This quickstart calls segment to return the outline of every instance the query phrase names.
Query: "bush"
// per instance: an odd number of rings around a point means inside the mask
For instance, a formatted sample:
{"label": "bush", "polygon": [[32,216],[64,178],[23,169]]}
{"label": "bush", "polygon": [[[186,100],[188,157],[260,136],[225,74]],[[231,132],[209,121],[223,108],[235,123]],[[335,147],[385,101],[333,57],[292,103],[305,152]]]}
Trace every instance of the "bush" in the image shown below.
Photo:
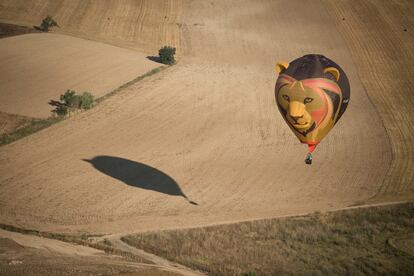
{"label": "bush", "polygon": [[76,95],[76,92],[72,90],[67,90],[64,94],[60,96],[60,101],[52,100],[48,103],[56,108],[52,112],[60,116],[65,116],[69,113],[78,109],[90,109],[93,105],[94,101],[94,97],[90,92],[85,92],[81,95]]}
{"label": "bush", "polygon": [[51,111],[55,113],[59,116],[66,116],[68,114],[69,110],[67,106],[56,101],[52,101],[48,104],[55,105],[55,109]]}
{"label": "bush", "polygon": [[175,62],[174,56],[176,52],[176,48],[174,48],[169,46],[165,46],[159,50],[159,55],[161,63],[165,64],[170,65],[174,64]]}
{"label": "bush", "polygon": [[67,90],[66,93],[60,96],[60,101],[61,101],[70,109],[76,109],[80,108],[80,96],[75,94],[77,93],[76,92],[72,90]]}
{"label": "bush", "polygon": [[39,29],[44,32],[48,32],[51,27],[59,27],[57,23],[52,17],[48,15],[47,17],[43,19],[41,24],[40,25]]}
{"label": "bush", "polygon": [[94,97],[91,93],[87,92],[84,92],[80,97],[80,108],[85,109],[90,109],[93,105],[94,101]]}

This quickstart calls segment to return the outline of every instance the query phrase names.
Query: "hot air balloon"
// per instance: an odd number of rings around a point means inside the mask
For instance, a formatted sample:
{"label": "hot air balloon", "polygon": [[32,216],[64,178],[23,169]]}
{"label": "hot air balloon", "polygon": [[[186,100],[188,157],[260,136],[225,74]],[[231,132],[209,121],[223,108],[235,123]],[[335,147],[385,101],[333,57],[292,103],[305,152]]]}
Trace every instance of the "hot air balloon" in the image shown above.
{"label": "hot air balloon", "polygon": [[335,62],[322,55],[310,54],[296,59],[289,63],[285,62],[278,62],[276,65],[276,71],[279,75],[275,87],[275,96],[277,105],[281,114],[286,122],[300,142],[308,145],[308,153],[305,160],[306,164],[312,164],[312,153],[316,147],[335,125],[344,113],[348,105],[350,98],[350,87],[348,79],[344,71]]}

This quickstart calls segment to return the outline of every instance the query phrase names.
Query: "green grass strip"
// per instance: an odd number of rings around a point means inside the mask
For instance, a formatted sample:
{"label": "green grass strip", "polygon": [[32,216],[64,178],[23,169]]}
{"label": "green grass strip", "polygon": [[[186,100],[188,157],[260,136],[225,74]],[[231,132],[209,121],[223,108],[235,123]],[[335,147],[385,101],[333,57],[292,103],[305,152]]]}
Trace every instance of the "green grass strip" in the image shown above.
{"label": "green grass strip", "polygon": [[0,137],[0,146],[2,146],[13,142],[29,135],[36,132],[48,127],[64,119],[63,117],[50,117],[46,119],[32,119],[28,125],[18,129],[15,131],[11,133],[7,134],[8,133],[4,134]]}
{"label": "green grass strip", "polygon": [[161,66],[156,68],[155,68],[148,72],[143,75],[139,76],[132,80],[124,84],[108,93],[103,96],[96,99],[95,102],[95,103],[99,103],[108,98],[116,94],[122,90],[140,81],[145,78],[153,75],[169,67],[165,66]]}

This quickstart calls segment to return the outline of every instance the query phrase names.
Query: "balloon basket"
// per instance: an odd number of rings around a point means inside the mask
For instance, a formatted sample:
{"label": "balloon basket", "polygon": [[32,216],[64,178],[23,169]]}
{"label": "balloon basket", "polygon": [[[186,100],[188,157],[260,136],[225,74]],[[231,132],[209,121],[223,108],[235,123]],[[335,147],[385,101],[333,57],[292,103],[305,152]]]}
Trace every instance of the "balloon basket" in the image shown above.
{"label": "balloon basket", "polygon": [[306,164],[311,165],[312,163],[312,154],[310,153],[308,153],[306,157],[305,162]]}

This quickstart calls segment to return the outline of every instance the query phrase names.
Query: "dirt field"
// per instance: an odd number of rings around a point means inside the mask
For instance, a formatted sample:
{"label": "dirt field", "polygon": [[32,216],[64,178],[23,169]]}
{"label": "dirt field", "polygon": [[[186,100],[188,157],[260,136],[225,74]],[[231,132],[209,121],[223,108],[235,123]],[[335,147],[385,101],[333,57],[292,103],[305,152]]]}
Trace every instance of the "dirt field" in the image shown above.
{"label": "dirt field", "polygon": [[[25,7],[23,1],[1,1],[0,20],[13,20],[33,24],[48,13],[54,14],[62,27],[58,32],[84,36],[126,47],[140,39],[136,47],[150,52],[162,43],[180,44],[182,57],[178,65],[134,85],[91,110],[0,149],[0,223],[60,232],[128,233],[149,230],[212,224],[341,208],[377,198],[383,200],[414,199],[412,167],[412,122],[409,92],[413,85],[409,75],[413,57],[407,49],[412,44],[411,19],[399,16],[400,11],[413,9],[411,3],[377,2],[378,10],[393,6],[393,13],[382,20],[369,16],[371,9],[356,2],[300,2],[270,1],[170,1],[155,13],[156,6],[143,1],[135,13],[129,6],[133,2],[115,1],[98,6],[97,1],[86,1],[85,8],[75,1],[33,1],[33,7]],[[351,102],[345,115],[316,151],[313,166],[304,166],[305,146],[299,144],[278,113],[273,94],[275,80],[274,65],[277,60],[289,60],[308,53],[321,53],[334,60],[346,71],[352,85]],[[84,20],[73,21],[72,12],[76,14],[84,10]],[[407,24],[408,32],[395,32],[400,26],[400,19]],[[108,16],[116,22],[97,29]],[[381,59],[370,57],[375,53],[399,53],[403,56],[382,54]],[[384,42],[391,33],[395,38],[392,43]],[[407,70],[396,78],[398,67]],[[390,89],[396,97],[387,102]],[[391,61],[392,67],[380,66]]]}
{"label": "dirt field", "polygon": [[157,267],[149,262],[140,264],[132,262],[118,256],[107,255],[102,251],[87,247],[75,245],[71,245],[63,242],[43,238],[24,235],[0,230],[0,274],[3,275],[148,275],[179,275],[177,274]]}
{"label": "dirt field", "polygon": [[[392,152],[392,161],[388,169],[386,177],[382,183],[373,201],[382,201],[414,193],[414,119],[411,115],[414,109],[413,79],[414,73],[413,67],[414,57],[412,50],[414,46],[414,20],[412,16],[414,12],[414,1],[393,1],[337,1],[334,6],[330,1],[325,1],[329,10],[334,17],[346,19],[337,22],[338,30],[342,35],[347,43],[351,54],[357,64],[356,68],[361,80],[387,131],[387,136]],[[378,16],[370,16],[374,13]]]}
{"label": "dirt field", "polygon": [[101,96],[129,81],[160,65],[147,59],[145,54],[105,44],[58,34],[28,34],[1,39],[0,44],[0,111],[32,117],[43,118],[50,116],[53,108],[47,103],[51,100],[59,100],[59,96],[69,89],[74,90],[80,93],[87,91],[96,96]]}
{"label": "dirt field", "polygon": [[54,31],[84,38],[101,41],[123,47],[137,49],[151,55],[156,55],[160,47],[166,45],[179,46],[180,40],[180,32],[179,27],[181,23],[179,19],[182,12],[183,0],[151,0],[129,0],[123,1],[115,0],[105,1],[103,4],[101,0],[37,0],[33,1],[19,0],[0,0],[0,21],[14,23],[27,26],[39,25],[47,15],[53,15],[61,28]]}

